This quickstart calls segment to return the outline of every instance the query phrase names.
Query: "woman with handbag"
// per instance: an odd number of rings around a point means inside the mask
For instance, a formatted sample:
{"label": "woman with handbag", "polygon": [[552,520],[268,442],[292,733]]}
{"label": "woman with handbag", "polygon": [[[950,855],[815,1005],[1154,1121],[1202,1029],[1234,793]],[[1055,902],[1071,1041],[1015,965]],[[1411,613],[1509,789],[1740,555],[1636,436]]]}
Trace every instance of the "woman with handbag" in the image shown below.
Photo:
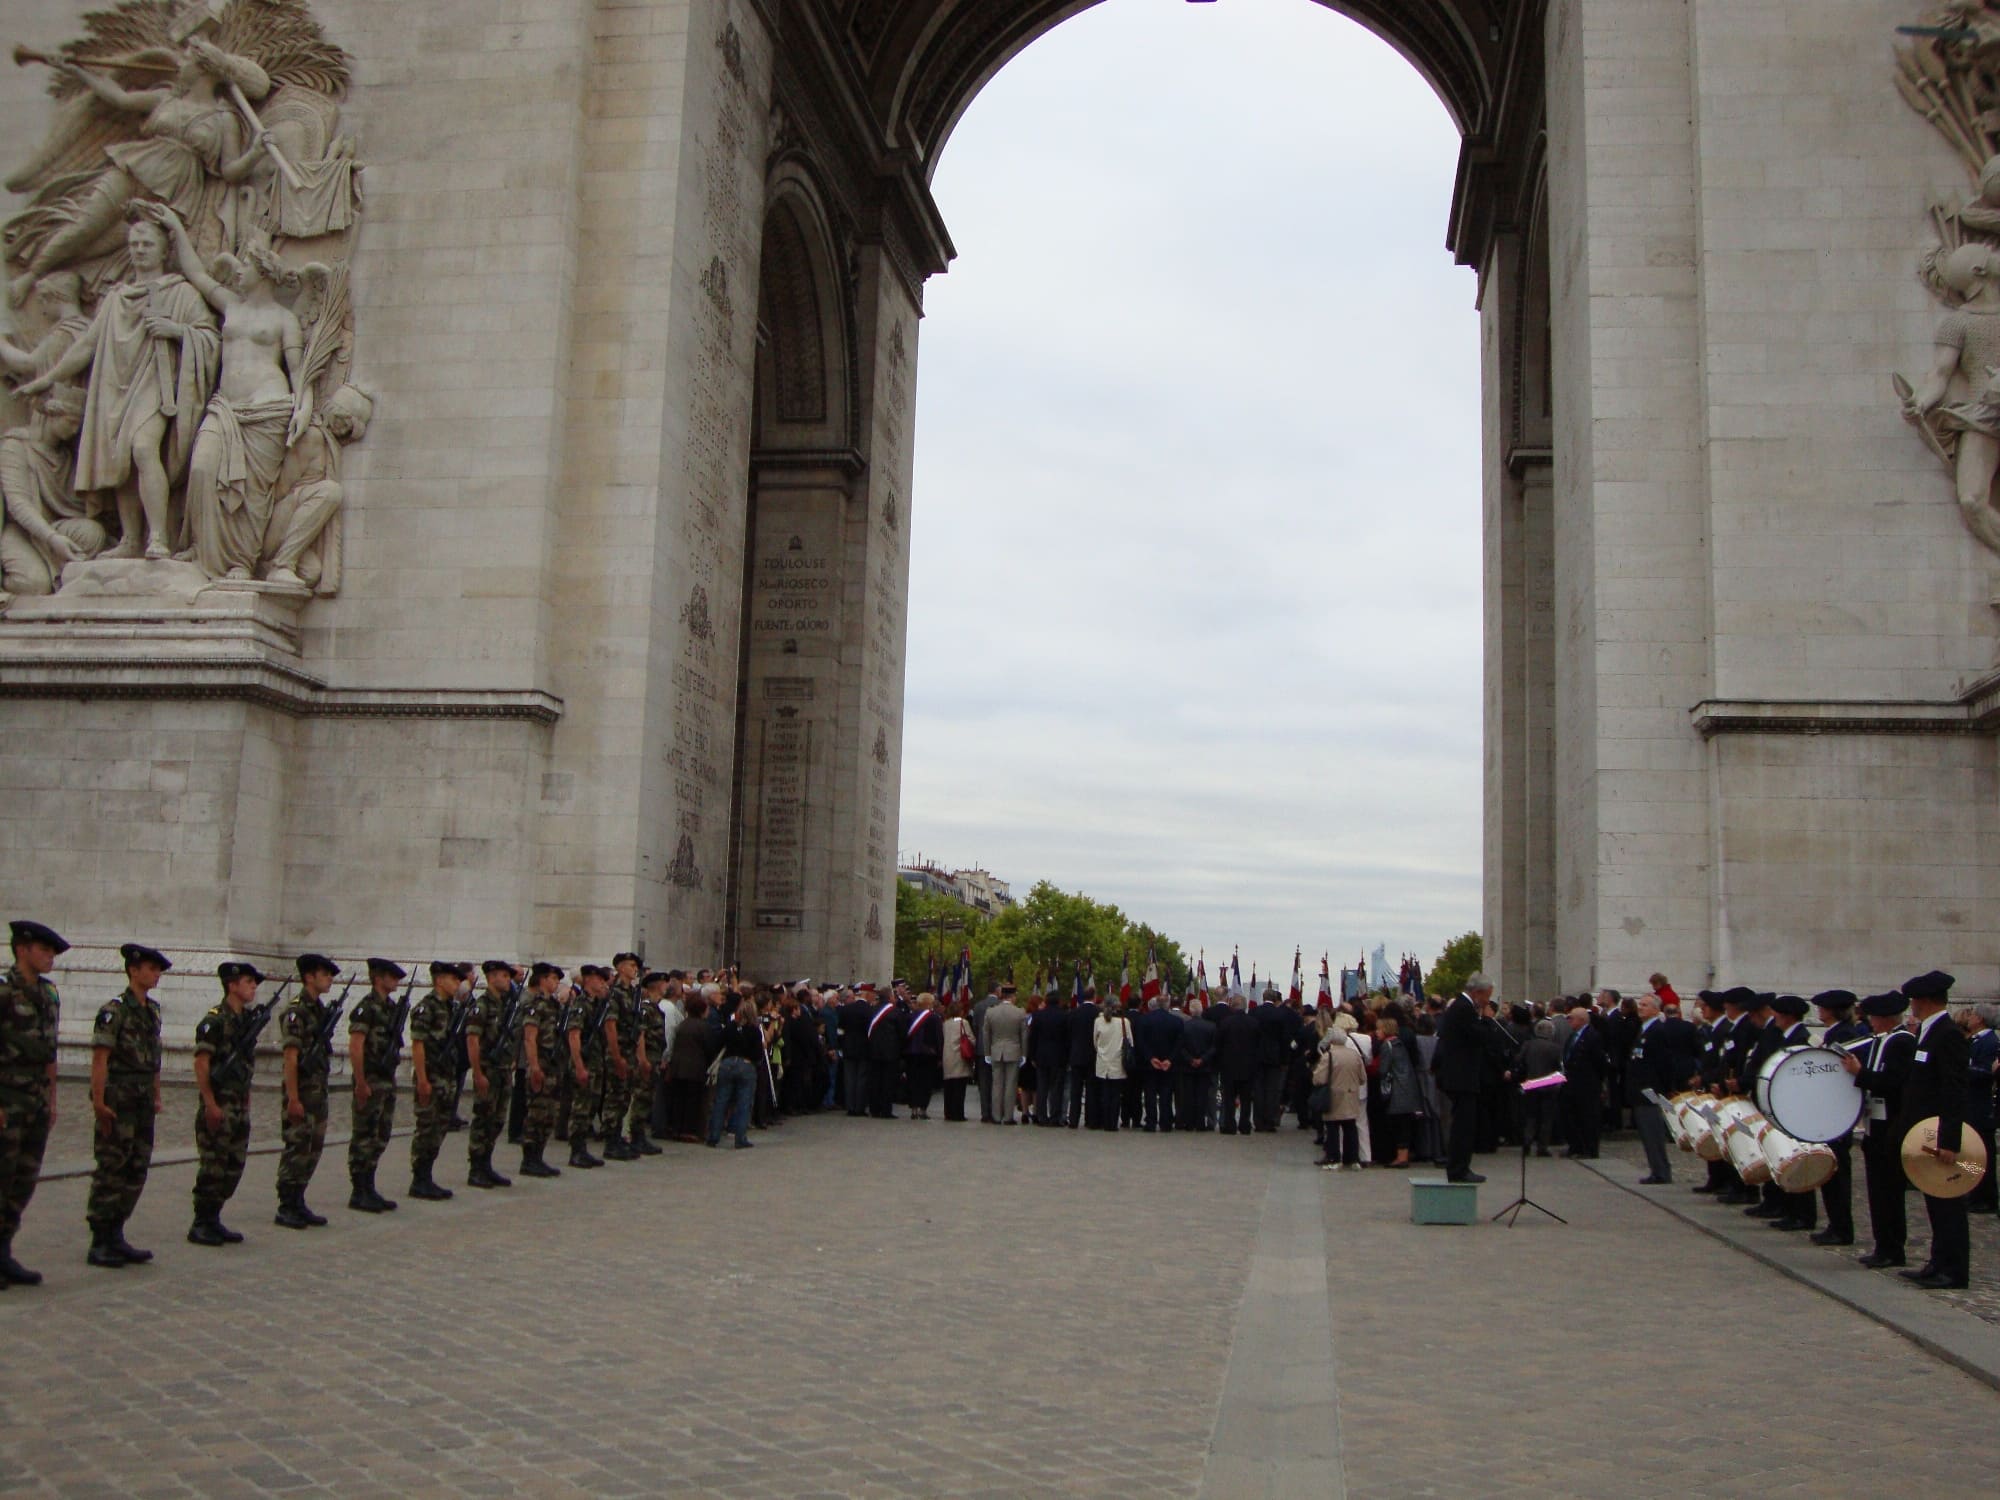
{"label": "woman with handbag", "polygon": [[1132,1035],[1129,1020],[1108,1001],[1093,1026],[1092,1033],[1094,1063],[1092,1085],[1097,1097],[1097,1115],[1100,1128],[1115,1133],[1118,1128],[1128,1068],[1127,1062],[1132,1050]]}
{"label": "woman with handbag", "polygon": [[947,1016],[943,1024],[943,1046],[942,1069],[945,1121],[964,1122],[966,1094],[977,1065],[977,1045],[962,1002],[953,999],[946,1007]]}
{"label": "woman with handbag", "polygon": [[1315,1068],[1316,1096],[1320,1100],[1324,1134],[1323,1154],[1319,1164],[1325,1170],[1361,1170],[1359,1120],[1368,1083],[1365,1060],[1348,1029],[1334,1028],[1322,1039]]}

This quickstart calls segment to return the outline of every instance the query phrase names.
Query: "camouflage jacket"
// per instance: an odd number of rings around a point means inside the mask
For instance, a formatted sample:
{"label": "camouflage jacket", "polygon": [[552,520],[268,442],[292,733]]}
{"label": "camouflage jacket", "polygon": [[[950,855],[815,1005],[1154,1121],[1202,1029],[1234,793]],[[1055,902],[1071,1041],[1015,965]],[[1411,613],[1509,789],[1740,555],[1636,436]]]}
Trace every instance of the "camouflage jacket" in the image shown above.
{"label": "camouflage jacket", "polygon": [[583,1035],[583,1056],[586,1066],[594,1068],[605,1053],[604,1028],[598,1027],[594,1038],[589,1035],[592,1023],[598,1015],[600,1006],[606,1006],[604,1015],[615,1020],[617,1013],[617,994],[613,991],[600,998],[593,998],[585,992],[569,1003],[565,1010],[562,1023],[565,1032],[576,1032]]}
{"label": "camouflage jacket", "polygon": [[434,989],[417,1002],[410,1014],[408,1026],[410,1042],[423,1042],[425,1051],[425,1070],[431,1086],[447,1086],[456,1076],[455,1059],[447,1056],[449,1037],[455,1012],[455,1003]]}
{"label": "camouflage jacket", "polygon": [[[646,1058],[649,1064],[657,1069],[664,1061],[665,1045],[665,1020],[660,1004],[642,995],[635,996],[636,1018],[634,1024],[638,1035],[644,1038]],[[626,1043],[627,1057],[636,1063],[636,1050],[628,1038]]]}
{"label": "camouflage jacket", "polygon": [[255,1064],[254,1053],[240,1079],[221,1077],[221,1065],[237,1051],[245,1021],[245,1014],[231,1009],[226,1002],[219,1002],[206,1013],[196,1027],[194,1052],[198,1056],[205,1055],[210,1058],[211,1091],[219,1098],[242,1099],[249,1094]]}
{"label": "camouflage jacket", "polygon": [[[502,1036],[502,1019],[510,1000],[516,1000],[518,992],[511,989],[505,994],[496,994],[489,985],[472,1002],[472,1013],[467,1022],[465,1033],[468,1062],[473,1039],[478,1041],[482,1070],[493,1063],[497,1057],[504,1058],[511,1055],[514,1038]],[[525,1007],[525,996],[519,996],[516,1006],[516,1025]]]}
{"label": "camouflage jacket", "polygon": [[159,1006],[149,998],[141,1000],[128,986],[118,998],[106,1004],[96,1015],[92,1038],[92,1048],[108,1050],[108,1080],[114,1083],[151,1082],[159,1077],[162,1049],[162,1014]]}
{"label": "camouflage jacket", "polygon": [[[563,1037],[562,1004],[552,996],[533,995],[528,998],[521,1011],[524,1040],[526,1026],[537,1027],[537,1061],[544,1072],[554,1076],[562,1071],[566,1054],[566,1043]],[[522,1062],[529,1062],[524,1052]]]}
{"label": "camouflage jacket", "polygon": [[298,1050],[297,1075],[302,1088],[314,1081],[324,1082],[329,1074],[331,1061],[321,1035],[326,1020],[327,1008],[323,1002],[302,993],[294,998],[280,1016],[281,1044],[285,1050]]}
{"label": "camouflage jacket", "polygon": [[48,1068],[56,1056],[60,1001],[56,987],[46,979],[31,981],[17,968],[9,968],[0,980],[0,1093],[24,1094],[39,1099],[46,1095]]}
{"label": "camouflage jacket", "polygon": [[401,1038],[395,1034],[394,1011],[398,1003],[371,989],[349,1014],[349,1035],[361,1034],[364,1038],[364,1071],[366,1079],[371,1085],[393,1085],[401,1053]]}

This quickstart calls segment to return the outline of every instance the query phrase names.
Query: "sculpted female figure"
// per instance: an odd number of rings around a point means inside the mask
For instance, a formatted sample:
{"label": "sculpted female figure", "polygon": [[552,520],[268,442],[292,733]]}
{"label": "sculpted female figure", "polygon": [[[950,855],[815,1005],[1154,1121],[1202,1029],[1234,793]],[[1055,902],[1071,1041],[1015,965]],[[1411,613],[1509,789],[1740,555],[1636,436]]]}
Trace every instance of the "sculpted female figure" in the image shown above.
{"label": "sculpted female figure", "polygon": [[126,238],[132,278],[106,289],[89,328],[54,366],[18,390],[27,397],[88,373],[85,414],[78,438],[76,492],[116,489],[122,536],[108,557],[127,557],[167,558],[170,486],[186,465],[200,415],[215,381],[219,348],[215,317],[199,292],[180,276],[165,271],[168,233],[148,216],[135,213]]}
{"label": "sculpted female figure", "polygon": [[180,271],[221,316],[220,377],[195,436],[188,476],[186,522],[197,563],[214,578],[248,579],[254,575],[270,518],[274,488],[288,449],[305,430],[312,417],[311,389],[297,380],[304,341],[298,318],[274,297],[274,283],[297,284],[298,276],[261,243],[248,243],[238,256],[218,256],[216,267],[233,278],[226,286],[206,272],[184,224],[167,205],[148,204],[145,211],[172,236]]}
{"label": "sculpted female figure", "polygon": [[36,249],[9,291],[18,306],[43,273],[98,254],[130,201],[148,193],[171,205],[184,220],[193,220],[207,206],[225,217],[225,245],[234,245],[233,198],[228,192],[210,193],[211,177],[232,185],[249,176],[268,147],[268,134],[260,130],[249,136],[244,122],[216,90],[233,81],[251,101],[270,93],[271,79],[255,61],[220,50],[199,37],[189,40],[171,85],[132,91],[67,59],[53,64],[114,110],[144,116],[140,140],[106,146],[104,169]]}

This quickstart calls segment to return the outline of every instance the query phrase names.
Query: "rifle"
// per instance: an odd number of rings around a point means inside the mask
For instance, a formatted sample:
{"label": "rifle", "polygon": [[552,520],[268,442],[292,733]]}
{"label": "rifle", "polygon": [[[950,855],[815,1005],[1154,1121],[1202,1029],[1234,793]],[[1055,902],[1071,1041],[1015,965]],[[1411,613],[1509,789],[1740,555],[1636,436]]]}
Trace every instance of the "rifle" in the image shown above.
{"label": "rifle", "polygon": [[241,1018],[242,1024],[231,1050],[211,1073],[211,1085],[227,1088],[240,1084],[247,1086],[250,1080],[257,1040],[270,1021],[292,981],[288,980],[281,984],[272,997],[261,1004],[246,1007]]}
{"label": "rifle", "polygon": [[416,976],[416,960],[413,961],[405,988],[398,1000],[389,1008],[388,1065],[392,1073],[400,1061],[404,1045],[405,1033]]}
{"label": "rifle", "polygon": [[464,1077],[470,1063],[465,1047],[465,1038],[469,1020],[476,1001],[480,981],[476,980],[469,986],[465,997],[453,1002],[453,1012],[443,1048],[443,1059],[454,1074],[462,1091]]}
{"label": "rifle", "polygon": [[497,1037],[489,1054],[482,1054],[482,1067],[490,1073],[497,1072],[504,1078],[506,1069],[511,1066],[512,1054],[516,1040],[515,1028],[524,992],[523,987],[517,983],[509,992],[500,1012]]}
{"label": "rifle", "polygon": [[330,1058],[334,1038],[348,995],[356,981],[357,975],[350,975],[340,994],[328,1009],[318,1035],[318,1046],[322,1055]]}

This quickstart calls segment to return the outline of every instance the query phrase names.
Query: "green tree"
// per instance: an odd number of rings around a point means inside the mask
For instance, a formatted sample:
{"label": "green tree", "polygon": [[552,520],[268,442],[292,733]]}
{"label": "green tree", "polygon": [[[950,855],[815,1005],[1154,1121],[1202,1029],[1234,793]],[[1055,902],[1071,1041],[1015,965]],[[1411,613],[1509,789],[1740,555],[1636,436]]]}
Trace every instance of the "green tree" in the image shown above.
{"label": "green tree", "polygon": [[1483,939],[1477,931],[1470,931],[1447,942],[1442,951],[1425,972],[1424,987],[1427,994],[1451,996],[1460,993],[1465,979],[1481,968],[1483,961]]}
{"label": "green tree", "polygon": [[[894,972],[921,988],[934,960],[941,967],[955,960],[961,948],[972,945],[980,928],[988,924],[983,915],[943,894],[925,891],[905,881],[898,880]],[[891,976],[856,976],[876,979],[878,983]]]}
{"label": "green tree", "polygon": [[[1148,947],[1151,943],[1164,980],[1177,992],[1185,987],[1190,967],[1179,944],[1147,924],[1133,922],[1118,907],[1039,881],[1021,901],[988,920],[944,896],[921,892],[904,883],[898,890],[897,971],[919,984],[925,979],[932,954],[953,961],[962,947],[971,949],[974,982],[980,991],[1009,978],[1026,994],[1040,975],[1045,985],[1067,994],[1078,960],[1104,993],[1114,992],[1122,963],[1129,954],[1135,995],[1143,979]],[[948,924],[940,938],[938,920]],[[949,925],[963,922],[962,931]]]}

